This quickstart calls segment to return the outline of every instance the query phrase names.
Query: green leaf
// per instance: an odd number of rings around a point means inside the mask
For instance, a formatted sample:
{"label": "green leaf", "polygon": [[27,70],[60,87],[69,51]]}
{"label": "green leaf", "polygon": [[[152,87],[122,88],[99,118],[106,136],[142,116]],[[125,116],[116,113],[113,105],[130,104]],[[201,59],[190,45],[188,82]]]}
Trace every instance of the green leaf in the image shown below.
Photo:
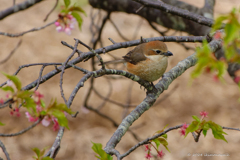
{"label": "green leaf", "polygon": [[23,106],[27,108],[29,112],[30,112],[34,111],[32,112],[36,113],[36,104],[34,100],[31,98],[29,97],[24,99],[25,103],[24,101]]}
{"label": "green leaf", "polygon": [[213,29],[212,33],[213,32],[216,30],[220,29],[224,20],[228,19],[228,16],[221,16],[216,19],[214,24],[212,28]]}
{"label": "green leaf", "polygon": [[58,119],[58,121],[59,125],[67,128],[68,129],[69,129],[68,125],[68,121],[63,112],[59,110],[53,110],[52,113],[52,115]]}
{"label": "green leaf", "polygon": [[163,138],[167,139],[167,134],[163,134],[162,137],[165,137]]}
{"label": "green leaf", "polygon": [[41,98],[40,101],[41,105],[44,109],[46,106],[43,100]]}
{"label": "green leaf", "polygon": [[53,160],[53,158],[48,157],[44,157],[40,160]]}
{"label": "green leaf", "polygon": [[204,137],[206,137],[207,131],[208,130],[202,130]]}
{"label": "green leaf", "polygon": [[57,104],[55,108],[55,109],[59,109],[59,110],[67,112],[69,114],[74,114],[74,112],[70,111],[72,110],[68,108],[67,105],[66,105],[62,103],[61,104]]}
{"label": "green leaf", "polygon": [[112,160],[113,158],[113,157],[106,153],[102,148],[102,144],[98,143],[96,143],[92,142],[93,146],[92,147],[93,151],[99,155],[100,156],[95,156],[98,158],[102,160]]}
{"label": "green leaf", "polygon": [[188,127],[186,130],[186,133],[185,138],[187,136],[189,132],[193,132],[199,129],[200,122],[196,121],[193,121]]}
{"label": "green leaf", "polygon": [[4,126],[5,124],[1,122],[0,121],[0,126]]}
{"label": "green leaf", "polygon": [[160,144],[160,142],[158,138],[151,140],[156,144],[157,150]]}
{"label": "green leaf", "polygon": [[72,2],[69,0],[64,0],[64,2],[67,9],[70,4]]}
{"label": "green leaf", "polygon": [[31,149],[35,152],[38,158],[40,157],[40,150],[37,148],[35,148]]}
{"label": "green leaf", "polygon": [[10,86],[4,86],[6,87],[1,87],[0,89],[2,89],[4,91],[12,91],[10,92],[14,93],[14,89]]}
{"label": "green leaf", "polygon": [[226,143],[227,141],[224,136],[223,134],[228,134],[224,132],[223,131],[223,130],[221,126],[211,121],[207,122],[209,123],[209,126],[212,130],[212,132],[214,136],[214,138],[224,140]]}
{"label": "green leaf", "polygon": [[168,144],[167,140],[163,138],[159,137],[161,138],[158,138],[159,142],[170,152],[170,151],[167,146]]}
{"label": "green leaf", "polygon": [[17,90],[21,90],[21,82],[18,78],[18,77],[13,75],[9,75],[3,72],[2,72],[4,75],[14,83],[17,89]]}
{"label": "green leaf", "polygon": [[201,121],[197,116],[193,115],[192,118],[199,122]]}
{"label": "green leaf", "polygon": [[225,32],[226,34],[224,40],[225,43],[227,43],[231,42],[235,39],[238,34],[239,29],[238,28],[236,25],[230,24],[226,24],[225,28]]}
{"label": "green leaf", "polygon": [[84,14],[86,17],[86,14],[84,10],[80,7],[76,6],[73,6],[69,8],[69,11],[73,11],[80,12]]}
{"label": "green leaf", "polygon": [[71,13],[73,17],[77,20],[79,29],[81,30],[82,23],[83,21],[80,15],[78,15],[80,14],[75,11],[74,11]]}

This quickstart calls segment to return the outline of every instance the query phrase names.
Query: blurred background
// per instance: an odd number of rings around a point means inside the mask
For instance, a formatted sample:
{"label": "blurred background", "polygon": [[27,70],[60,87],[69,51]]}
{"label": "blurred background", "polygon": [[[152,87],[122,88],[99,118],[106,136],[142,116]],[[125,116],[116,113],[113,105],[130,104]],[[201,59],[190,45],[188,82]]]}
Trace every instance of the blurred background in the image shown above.
{"label": "blurred background", "polygon": [[[200,117],[199,112],[204,110],[209,113],[207,120],[211,120],[223,126],[230,127],[239,128],[240,119],[239,100],[240,96],[238,87],[226,73],[224,83],[219,82],[214,80],[213,74],[203,74],[192,82],[190,75],[193,68],[191,68],[173,82],[168,89],[161,94],[155,105],[146,112],[132,125],[132,129],[142,140],[153,135],[156,131],[160,130],[165,126],[172,127],[186,122],[191,123],[193,114]],[[20,65],[43,62],[64,62],[71,53],[73,51],[62,45],[60,41],[64,41],[74,46],[74,38],[79,39],[85,43],[90,45],[91,35],[89,28],[91,21],[89,14],[92,8],[89,4],[87,0],[78,1],[87,14],[87,17],[83,16],[83,23],[81,31],[76,27],[69,36],[64,33],[58,33],[55,26],[52,25],[42,30],[26,34],[22,37],[12,38],[0,35],[0,60],[5,58],[22,38],[22,43],[11,58],[5,63],[0,65],[0,71],[13,75]],[[88,81],[78,93],[71,107],[73,111],[79,111],[78,117],[74,118],[68,116],[70,130],[66,130],[62,140],[61,148],[56,159],[62,160],[71,159],[95,159],[95,155],[91,148],[92,142],[106,144],[116,129],[109,121],[90,111],[83,109],[83,103],[89,88],[90,81]],[[166,155],[163,159],[239,159],[240,155],[239,149],[240,133],[236,131],[225,130],[228,143],[221,140],[215,140],[210,130],[205,138],[202,134],[198,143],[195,142],[190,134],[185,138],[179,134],[179,130],[175,130],[168,133],[168,147],[172,153],[169,153],[162,145],[160,148]],[[27,160],[33,159],[34,153],[31,148],[37,147],[41,149],[52,145],[57,134],[51,128],[38,125],[33,129],[22,135],[15,137],[0,137],[0,139],[5,145],[9,153],[12,160]],[[42,22],[46,15],[52,8],[55,3],[53,0],[46,0],[30,8],[10,16],[0,21],[0,32],[17,33],[25,31],[33,28],[42,26],[57,19],[58,12],[60,11],[59,7],[50,16],[47,22]],[[94,88],[106,97],[112,86],[112,93],[109,99],[125,104],[129,103],[137,106],[147,95],[144,90],[139,88],[139,84],[125,78],[111,80],[111,86],[108,79],[103,77],[95,79]],[[139,29],[136,40],[141,36],[146,38],[160,36],[157,32],[152,30],[147,21],[138,16],[124,13],[113,13],[111,18],[125,36],[132,40],[136,30]],[[0,115],[0,121],[6,125],[0,127],[0,133],[15,133],[31,125],[25,117],[25,109],[20,109],[21,117],[14,117],[10,116],[10,110],[6,108],[1,110]],[[59,84],[59,74],[46,82],[40,85],[39,91],[44,95],[44,99],[47,105],[53,98],[57,98],[58,102],[65,102],[61,99]],[[166,44],[174,56],[169,58],[169,65],[167,71],[174,67],[177,63],[193,53],[195,51],[187,50],[180,45],[172,42]],[[112,118],[120,124],[122,119],[135,107],[125,109],[114,104],[107,102],[100,111]],[[73,69],[69,69],[65,71],[63,83],[64,93],[67,98],[83,75],[79,72]],[[239,7],[240,0],[216,0],[216,4],[214,10],[214,17],[230,12],[233,7]],[[111,23],[107,22],[102,34],[103,47],[112,44],[107,38],[111,38],[116,42],[121,42],[123,41],[114,28]],[[18,75],[24,86],[37,79],[39,75],[40,67],[30,67],[22,70]],[[126,133],[121,142],[117,145],[116,149],[123,153],[133,146],[138,143],[131,134]],[[140,147],[124,159],[145,159],[144,147]],[[91,94],[90,98],[89,105],[96,108],[104,101],[95,94]],[[113,56],[120,57],[126,54],[131,48],[117,50],[110,52]],[[202,156],[188,156],[189,152],[191,154],[229,154],[229,156],[206,157]],[[12,1],[6,0],[0,0],[0,10],[4,10],[12,5]],[[195,6],[202,7],[204,3],[204,0],[197,1],[183,0]],[[77,65],[86,69],[91,69],[89,61]],[[43,75],[54,69],[54,67],[45,67]],[[198,43],[188,43],[187,45],[194,48],[201,45]],[[6,82],[6,78],[0,73],[0,83]],[[105,54],[102,58],[106,61],[112,58]],[[82,51],[87,51],[87,49],[79,45],[78,49]],[[5,155],[0,150],[0,156],[5,160]],[[5,97],[4,93],[0,90],[0,97]],[[24,0],[16,0],[17,4]],[[175,32],[171,30],[169,36]],[[158,28],[165,30],[162,26]],[[117,67],[124,69],[121,65]],[[102,15],[107,15],[103,11]]]}

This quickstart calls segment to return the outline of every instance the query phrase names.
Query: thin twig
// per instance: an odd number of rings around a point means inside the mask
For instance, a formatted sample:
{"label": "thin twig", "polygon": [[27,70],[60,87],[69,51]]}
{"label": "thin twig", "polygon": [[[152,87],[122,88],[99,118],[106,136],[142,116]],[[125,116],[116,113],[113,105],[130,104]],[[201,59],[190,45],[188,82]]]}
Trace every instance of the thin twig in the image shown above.
{"label": "thin twig", "polygon": [[20,135],[28,131],[33,128],[42,121],[40,120],[42,119],[38,119],[35,123],[34,121],[34,124],[33,124],[27,128],[20,131],[16,133],[6,134],[4,134],[0,133],[1,138],[2,137],[11,137]]}
{"label": "thin twig", "polygon": [[8,160],[10,160],[10,157],[7,151],[5,146],[0,139],[0,146],[2,149],[7,159]]}
{"label": "thin twig", "polygon": [[46,16],[44,20],[44,23],[48,18],[49,16],[54,10],[57,6],[59,0],[56,0],[56,2],[54,6]]}
{"label": "thin twig", "polygon": [[56,21],[56,20],[52,22],[45,25],[41,27],[35,28],[30,29],[30,30],[15,34],[3,32],[0,32],[0,35],[11,37],[17,37],[25,35],[24,34],[32,32],[41,30],[55,23]]}
{"label": "thin twig", "polygon": [[1,61],[0,60],[0,65],[8,61],[9,58],[10,60],[10,58],[15,52],[21,44],[22,42],[22,40],[20,40],[16,46],[9,54],[6,58]]}

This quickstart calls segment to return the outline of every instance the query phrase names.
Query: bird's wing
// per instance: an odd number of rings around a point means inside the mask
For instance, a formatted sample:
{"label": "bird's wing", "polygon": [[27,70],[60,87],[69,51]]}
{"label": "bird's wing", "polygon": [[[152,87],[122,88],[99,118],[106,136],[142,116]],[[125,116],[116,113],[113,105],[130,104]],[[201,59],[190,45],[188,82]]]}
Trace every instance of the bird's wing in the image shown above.
{"label": "bird's wing", "polygon": [[128,52],[124,57],[123,55],[124,60],[135,65],[139,62],[141,61],[145,61],[147,58],[143,53],[141,45],[144,45],[142,44],[136,47],[132,50]]}

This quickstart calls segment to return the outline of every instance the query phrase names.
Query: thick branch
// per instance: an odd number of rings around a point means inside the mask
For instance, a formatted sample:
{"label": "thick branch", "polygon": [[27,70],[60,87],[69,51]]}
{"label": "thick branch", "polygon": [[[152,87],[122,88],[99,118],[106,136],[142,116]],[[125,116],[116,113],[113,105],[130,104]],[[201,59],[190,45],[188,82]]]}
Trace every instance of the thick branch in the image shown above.
{"label": "thick branch", "polygon": [[[136,11],[143,5],[136,2],[129,0],[89,0],[89,3],[95,8],[99,8],[107,11],[116,12],[122,12],[139,15],[140,16],[144,18],[148,21],[150,22],[154,22],[167,28],[170,28],[175,30],[187,32],[187,33],[198,36],[201,35],[205,35],[210,31],[210,27],[199,24],[191,20],[167,13],[158,9],[145,7],[138,12],[136,14]],[[185,12],[189,12],[201,15],[202,19],[207,19],[203,17],[207,17],[211,19],[213,18],[213,9],[215,2],[215,0],[205,0],[205,4],[203,8],[198,8],[183,2],[175,0],[163,0],[164,2],[182,9]]]}
{"label": "thick branch", "polygon": [[24,10],[44,0],[27,0],[24,2],[20,3],[16,5],[14,5],[11,7],[5,10],[0,12],[0,20],[1,20],[10,15],[14,13],[18,12],[22,10]]}

